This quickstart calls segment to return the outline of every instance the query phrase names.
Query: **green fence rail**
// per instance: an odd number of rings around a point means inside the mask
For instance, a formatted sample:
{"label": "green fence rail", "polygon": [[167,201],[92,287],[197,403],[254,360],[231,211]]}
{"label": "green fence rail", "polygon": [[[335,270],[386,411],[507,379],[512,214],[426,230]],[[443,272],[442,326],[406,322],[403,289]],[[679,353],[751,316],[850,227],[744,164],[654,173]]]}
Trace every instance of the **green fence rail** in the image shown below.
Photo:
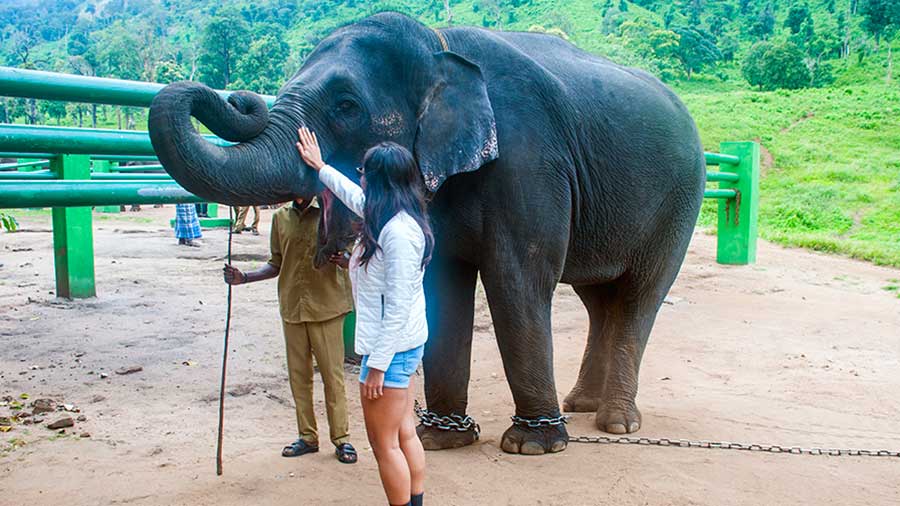
{"label": "green fence rail", "polygon": [[[0,96],[28,98],[115,105],[146,107],[150,105],[154,97],[165,85],[154,83],[74,75],[6,67],[0,67]],[[270,107],[274,103],[275,97],[263,95],[262,97]],[[233,92],[217,91],[224,99]]]}
{"label": "green fence rail", "polygon": [[35,201],[43,205],[39,207],[70,207],[143,204],[199,203],[205,200],[192,194],[173,181],[7,181],[0,184],[0,201],[6,207],[34,207]]}

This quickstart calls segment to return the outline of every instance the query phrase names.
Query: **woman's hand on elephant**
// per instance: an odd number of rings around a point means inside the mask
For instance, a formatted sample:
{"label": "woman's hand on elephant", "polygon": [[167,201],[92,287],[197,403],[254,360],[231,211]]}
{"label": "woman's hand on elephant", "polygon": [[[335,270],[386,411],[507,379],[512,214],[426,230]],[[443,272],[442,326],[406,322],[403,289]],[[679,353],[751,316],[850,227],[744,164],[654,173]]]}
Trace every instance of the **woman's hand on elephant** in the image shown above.
{"label": "woman's hand on elephant", "polygon": [[383,394],[384,371],[376,369],[369,369],[369,371],[365,382],[363,386],[363,392],[366,399],[373,400],[378,400]]}
{"label": "woman's hand on elephant", "polygon": [[240,270],[236,268],[231,265],[226,264],[223,270],[224,276],[224,280],[227,284],[232,285],[238,285],[243,283],[246,281],[246,277]]}
{"label": "woman's hand on elephant", "polygon": [[305,163],[318,172],[325,164],[322,158],[321,151],[315,133],[311,131],[306,127],[302,127],[298,130],[299,140],[296,144],[297,149]]}

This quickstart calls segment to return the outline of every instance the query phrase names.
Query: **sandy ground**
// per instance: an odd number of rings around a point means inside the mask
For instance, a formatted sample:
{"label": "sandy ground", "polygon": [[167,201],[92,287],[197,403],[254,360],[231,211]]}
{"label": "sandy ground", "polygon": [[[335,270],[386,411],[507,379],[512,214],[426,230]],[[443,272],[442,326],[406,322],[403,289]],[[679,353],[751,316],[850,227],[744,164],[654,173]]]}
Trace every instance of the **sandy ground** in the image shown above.
{"label": "sandy ground", "polygon": [[[173,207],[104,217],[94,222],[98,298],[71,302],[55,298],[49,216],[26,218],[21,233],[0,235],[0,396],[48,397],[75,406],[87,418],[63,435],[36,425],[18,425],[0,436],[0,504],[266,505],[385,505],[371,451],[365,441],[354,376],[348,372],[352,431],[362,459],[354,468],[338,464],[329,451],[293,460],[279,457],[280,446],[292,439],[294,427],[273,281],[236,288],[226,416],[225,475],[215,476],[214,451],[225,293],[220,274],[227,232],[206,230],[202,249],[178,248],[167,225]],[[755,267],[725,267],[714,263],[715,238],[697,233],[681,275],[659,317],[643,365],[639,403],[644,415],[643,436],[900,450],[900,299],[882,288],[900,277],[900,271],[763,243]],[[428,503],[441,505],[604,504],[639,505],[900,504],[900,459],[779,455],[715,450],[574,444],[561,454],[539,457],[506,456],[497,444],[513,410],[484,299],[479,297],[469,408],[483,428],[482,440],[472,447],[428,454]],[[571,288],[560,287],[554,304],[555,360],[559,398],[563,398],[575,380],[587,331],[587,315]],[[234,246],[241,267],[251,268],[266,260],[269,215],[265,211],[262,236],[237,235]],[[568,427],[572,435],[597,434],[590,414],[577,414]],[[317,383],[317,410],[325,433],[321,382]],[[141,372],[117,376],[115,369],[140,364]]]}

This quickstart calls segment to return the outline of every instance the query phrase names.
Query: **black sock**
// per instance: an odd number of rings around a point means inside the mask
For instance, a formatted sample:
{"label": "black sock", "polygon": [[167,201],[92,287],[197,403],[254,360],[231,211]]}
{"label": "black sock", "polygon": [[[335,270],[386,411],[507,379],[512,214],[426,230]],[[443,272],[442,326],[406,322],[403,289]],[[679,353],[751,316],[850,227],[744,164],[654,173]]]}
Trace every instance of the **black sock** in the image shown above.
{"label": "black sock", "polygon": [[411,500],[410,505],[413,506],[422,506],[423,504],[423,500],[424,492],[419,494],[411,496]]}

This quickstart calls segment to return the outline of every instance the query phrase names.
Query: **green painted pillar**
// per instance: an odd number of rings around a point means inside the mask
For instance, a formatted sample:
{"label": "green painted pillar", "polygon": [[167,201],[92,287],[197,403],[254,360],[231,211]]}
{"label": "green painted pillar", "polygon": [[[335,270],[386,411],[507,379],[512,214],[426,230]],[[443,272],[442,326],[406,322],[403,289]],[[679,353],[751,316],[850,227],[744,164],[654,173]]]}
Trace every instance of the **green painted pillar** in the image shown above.
{"label": "green painted pillar", "polygon": [[350,312],[345,316],[343,328],[344,354],[345,358],[357,359],[359,358],[355,351],[355,337],[356,319],[355,312]]}
{"label": "green painted pillar", "polygon": [[[112,168],[113,162],[106,160],[92,160],[92,172],[97,173],[110,173]],[[120,213],[120,206],[96,206],[95,211],[102,213]]]}
{"label": "green painted pillar", "polygon": [[740,176],[737,182],[723,181],[719,183],[721,189],[733,189],[737,191],[737,197],[730,199],[720,199],[718,205],[718,231],[717,262],[722,264],[745,265],[755,263],[757,248],[759,197],[760,157],[760,148],[756,142],[725,142],[720,144],[720,153],[738,156],[741,160],[738,165],[722,165],[722,170],[736,173]]}
{"label": "green painted pillar", "polygon": [[[90,207],[54,207],[52,211],[53,234],[57,296],[67,298],[88,298],[96,295],[95,288],[94,265],[92,231],[92,216]],[[89,180],[91,164],[89,155],[60,155],[51,161],[51,169],[59,179]]]}
{"label": "green painted pillar", "polygon": [[207,210],[207,214],[209,218],[217,218],[218,216],[218,204],[214,203],[209,203],[208,206]]}

